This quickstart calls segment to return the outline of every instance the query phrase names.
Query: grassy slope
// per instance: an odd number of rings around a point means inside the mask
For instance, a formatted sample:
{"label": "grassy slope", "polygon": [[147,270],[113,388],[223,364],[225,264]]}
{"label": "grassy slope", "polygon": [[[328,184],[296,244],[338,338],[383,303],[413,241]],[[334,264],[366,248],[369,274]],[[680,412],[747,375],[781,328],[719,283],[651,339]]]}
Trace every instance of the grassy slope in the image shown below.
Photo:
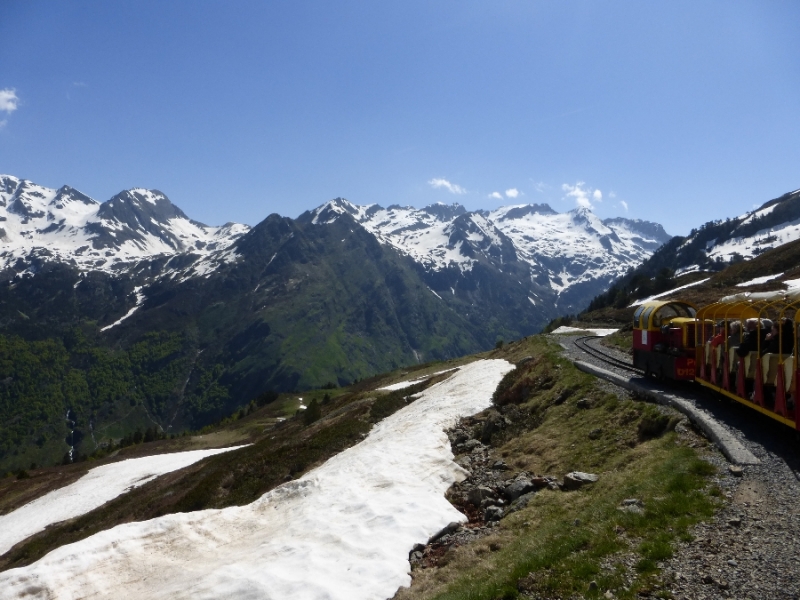
{"label": "grassy slope", "polygon": [[[653,432],[669,424],[652,406],[620,398],[560,357],[557,346],[540,336],[533,336],[480,356],[516,361],[534,356],[501,383],[500,403],[510,402],[514,425],[493,439],[496,454],[517,470],[561,476],[572,469],[600,473],[600,482],[577,492],[539,492],[527,509],[506,518],[490,537],[448,552],[436,568],[414,571],[415,586],[398,594],[399,598],[514,598],[521,588],[546,597],[585,594],[591,580],[597,581],[599,590],[616,589],[618,597],[633,597],[641,589],[658,590],[657,561],[669,555],[675,538],[688,536],[688,526],[713,512],[715,490],[705,479],[712,469],[672,431],[648,440],[640,435],[640,427]],[[288,478],[296,477],[342,449],[360,440],[372,423],[404,406],[414,387],[390,394],[373,390],[394,380],[415,378],[476,358],[466,357],[460,361],[432,364],[366,380],[345,390],[336,390],[333,399],[321,405],[322,418],[308,425],[302,412],[294,415],[298,402],[297,395],[285,395],[277,402],[201,435],[128,447],[117,457],[250,441],[251,447],[207,459],[186,469],[164,476],[86,515],[50,529],[20,545],[0,560],[2,570],[30,563],[57,546],[77,540],[119,523],[146,519],[171,512],[246,504]],[[77,465],[34,472],[31,480],[1,480],[0,498],[17,498],[0,503],[0,510],[7,510],[21,499],[76,475]],[[644,500],[645,515],[624,514],[616,509],[622,499],[632,497]],[[602,566],[632,552],[634,568]],[[325,390],[302,394],[304,403],[321,402]],[[276,426],[280,416],[291,417]]]}
{"label": "grassy slope", "polygon": [[[707,479],[715,469],[671,429],[672,422],[652,406],[630,399],[622,399],[560,357],[557,346],[538,336],[512,345],[497,354],[514,360],[530,354],[536,358],[509,375],[500,397],[518,405],[505,414],[516,414],[514,426],[493,442],[495,453],[513,467],[510,476],[519,470],[560,477],[573,469],[600,474],[598,483],[574,492],[544,490],[537,493],[528,507],[504,519],[493,534],[475,543],[448,550],[436,568],[415,569],[412,588],[398,592],[398,600],[415,598],[458,599],[517,598],[521,590],[535,597],[599,597],[608,589],[620,598],[634,598],[640,590],[660,594],[665,588],[658,578],[658,561],[671,556],[674,541],[688,537],[690,525],[713,514],[719,492]],[[642,499],[646,511],[641,515],[618,511],[621,500],[628,498]],[[589,589],[593,580],[598,588]]]}

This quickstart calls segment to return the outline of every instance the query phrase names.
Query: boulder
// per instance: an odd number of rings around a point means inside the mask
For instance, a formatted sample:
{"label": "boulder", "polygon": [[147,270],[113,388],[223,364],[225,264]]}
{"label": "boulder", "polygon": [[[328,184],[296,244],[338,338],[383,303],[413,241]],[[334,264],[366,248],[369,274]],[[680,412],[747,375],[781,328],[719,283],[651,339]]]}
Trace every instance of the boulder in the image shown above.
{"label": "boulder", "polygon": [[508,509],[507,508],[506,514],[510,514],[516,512],[525,508],[535,495],[535,492],[532,491],[522,495],[512,502]]}
{"label": "boulder", "polygon": [[564,476],[564,480],[562,486],[564,490],[575,490],[587,484],[593,483],[599,480],[598,475],[582,472],[575,471],[569,473]]}
{"label": "boulder", "polygon": [[428,545],[440,539],[445,536],[455,532],[462,526],[459,522],[451,522],[445,527],[433,536],[428,540]]}
{"label": "boulder", "polygon": [[470,439],[463,444],[465,451],[470,452],[478,448],[484,447],[479,440],[474,439]]}
{"label": "boulder", "polygon": [[495,498],[496,494],[492,489],[486,486],[479,486],[468,491],[468,501],[475,506],[481,506],[481,503],[485,500]]}
{"label": "boulder", "polygon": [[498,521],[503,518],[504,513],[503,509],[500,507],[492,505],[487,507],[484,512],[484,520],[487,522]]}
{"label": "boulder", "polygon": [[522,495],[532,491],[535,489],[534,484],[528,479],[523,477],[519,477],[506,486],[503,491],[504,495],[512,502]]}
{"label": "boulder", "polygon": [[489,411],[486,419],[483,424],[481,436],[481,440],[485,445],[491,442],[492,435],[506,427],[506,420],[496,411],[492,410]]}

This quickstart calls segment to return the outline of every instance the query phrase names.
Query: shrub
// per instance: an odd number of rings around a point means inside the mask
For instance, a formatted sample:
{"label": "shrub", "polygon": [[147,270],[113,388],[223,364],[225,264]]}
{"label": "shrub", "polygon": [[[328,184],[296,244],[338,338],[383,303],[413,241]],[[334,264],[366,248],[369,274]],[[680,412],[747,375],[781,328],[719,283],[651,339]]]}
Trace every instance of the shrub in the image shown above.
{"label": "shrub", "polygon": [[321,408],[316,398],[313,398],[306,409],[303,413],[303,419],[305,424],[309,425],[316,421],[320,419],[321,415]]}

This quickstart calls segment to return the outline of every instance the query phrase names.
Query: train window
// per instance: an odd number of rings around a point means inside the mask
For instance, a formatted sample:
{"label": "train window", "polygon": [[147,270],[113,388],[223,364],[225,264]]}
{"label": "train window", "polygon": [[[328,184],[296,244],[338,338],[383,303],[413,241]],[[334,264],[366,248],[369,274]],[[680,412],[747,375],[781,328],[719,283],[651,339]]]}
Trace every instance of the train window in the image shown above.
{"label": "train window", "polygon": [[640,323],[639,319],[643,310],[644,310],[644,306],[640,305],[636,310],[633,317],[633,327],[636,328],[640,328]]}
{"label": "train window", "polygon": [[649,329],[649,318],[654,308],[654,307],[650,306],[652,307],[647,308],[642,317],[642,329]]}
{"label": "train window", "polygon": [[655,327],[659,327],[666,321],[678,317],[682,317],[695,318],[695,311],[691,306],[681,303],[672,303],[661,306],[653,317],[653,324]]}

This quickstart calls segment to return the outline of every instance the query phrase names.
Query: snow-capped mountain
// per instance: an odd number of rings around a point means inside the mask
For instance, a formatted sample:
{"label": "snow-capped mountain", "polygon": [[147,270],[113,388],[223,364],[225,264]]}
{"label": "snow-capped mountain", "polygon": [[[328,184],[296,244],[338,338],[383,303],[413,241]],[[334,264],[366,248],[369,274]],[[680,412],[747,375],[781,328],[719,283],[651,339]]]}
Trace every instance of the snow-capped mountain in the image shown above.
{"label": "snow-capped mountain", "polygon": [[[526,205],[503,207],[493,211],[468,212],[460,205],[434,205],[421,209],[396,206],[385,208],[378,205],[360,206],[338,198],[306,214],[305,218],[318,225],[330,223],[340,215],[348,214],[384,243],[409,256],[430,273],[454,270],[466,277],[477,262],[490,263],[502,271],[504,264],[519,261],[527,265],[530,280],[554,296],[558,309],[568,311],[578,309],[617,277],[647,258],[671,237],[657,223],[619,218],[602,220],[587,209],[581,208],[559,214],[547,205]],[[434,288],[438,293],[448,290]]]}
{"label": "snow-capped mountain", "polygon": [[768,250],[796,240],[800,238],[800,190],[796,190],[769,201],[752,211],[735,218],[709,222],[691,232],[689,236],[682,240],[675,253],[677,274],[709,269],[718,270],[723,265],[740,260],[752,258]]}
{"label": "snow-capped mountain", "polygon": [[[468,212],[463,206],[436,204],[421,209],[397,206],[355,205],[339,197],[299,217],[316,225],[327,224],[346,213],[380,242],[411,258],[430,278],[429,284],[434,293],[455,293],[478,263],[504,273],[514,264],[526,265],[526,292],[532,304],[556,304],[561,311],[577,309],[622,273],[644,260],[669,237],[658,224],[624,219],[602,220],[585,208],[559,214],[546,205],[507,206],[493,211]],[[233,243],[249,231],[249,226],[232,223],[212,228],[190,219],[162,193],[156,190],[134,189],[121,192],[103,204],[68,186],[54,190],[11,176],[0,176],[0,270],[34,271],[44,260],[72,264],[82,271],[124,272],[145,258],[185,256],[158,275],[184,279],[213,273],[220,265],[235,260],[238,255]]]}
{"label": "snow-capped mountain", "polygon": [[227,247],[237,238],[249,230],[249,226],[232,223],[219,227],[209,227],[190,219],[163,194],[156,190],[134,189],[122,192],[102,204],[67,185],[55,190],[7,175],[0,177],[0,270],[8,269],[21,261],[22,268],[42,260],[66,262],[86,271],[120,272],[132,263],[152,256],[191,253],[199,260]]}

